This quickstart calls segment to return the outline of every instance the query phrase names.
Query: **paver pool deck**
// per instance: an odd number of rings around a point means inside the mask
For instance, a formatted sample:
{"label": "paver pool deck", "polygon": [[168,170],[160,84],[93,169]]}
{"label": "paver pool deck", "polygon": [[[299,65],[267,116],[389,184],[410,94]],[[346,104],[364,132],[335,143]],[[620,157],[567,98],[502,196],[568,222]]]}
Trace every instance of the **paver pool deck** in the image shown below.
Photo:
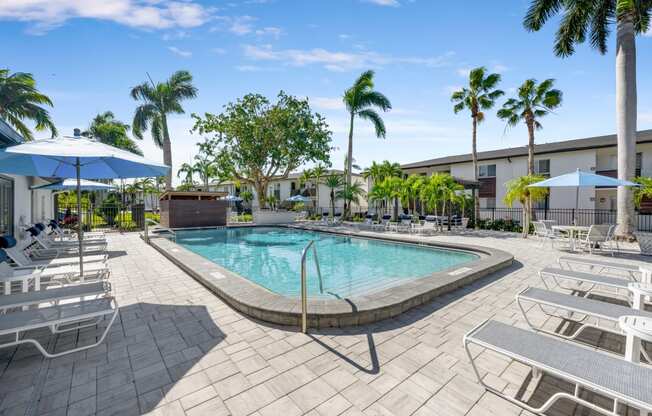
{"label": "paver pool deck", "polygon": [[[257,322],[237,312],[139,238],[138,234],[109,234],[111,283],[121,310],[106,342],[99,348],[47,361],[30,346],[0,350],[0,415],[253,415],[257,416],[330,415],[472,415],[524,415],[531,414],[480,388],[462,349],[462,335],[487,317],[525,328],[525,324],[513,296],[527,286],[542,286],[536,271],[555,262],[560,252],[531,239],[526,241],[510,233],[472,232],[415,238],[489,246],[514,254],[514,265],[396,317],[365,326],[336,329],[321,329],[305,335],[292,328]],[[507,393],[521,391],[530,369],[489,352],[478,350],[483,379]],[[92,327],[80,333],[51,338],[57,348],[94,338],[100,332]],[[545,378],[531,397],[534,402],[565,386],[557,381]],[[548,413],[558,415],[581,414],[573,404],[563,402]],[[547,316],[533,310],[530,316],[538,323],[546,322]],[[644,257],[628,256],[628,262],[646,262]],[[551,319],[546,325],[554,328],[558,323]],[[598,343],[605,335],[595,334]]]}

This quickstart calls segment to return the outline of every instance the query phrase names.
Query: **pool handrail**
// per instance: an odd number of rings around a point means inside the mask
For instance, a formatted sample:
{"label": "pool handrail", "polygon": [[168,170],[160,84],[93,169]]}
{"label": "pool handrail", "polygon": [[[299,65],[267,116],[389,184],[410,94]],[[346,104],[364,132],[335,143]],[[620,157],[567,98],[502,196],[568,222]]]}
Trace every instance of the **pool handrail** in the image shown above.
{"label": "pool handrail", "polygon": [[149,244],[149,229],[148,224],[150,223],[156,226],[160,229],[162,229],[168,232],[172,235],[174,243],[175,241],[176,243],[176,232],[172,229],[168,227],[164,227],[160,225],[160,223],[154,220],[149,218],[145,218],[144,225],[144,231],[143,238],[146,243]]}
{"label": "pool handrail", "polygon": [[303,250],[301,258],[301,292],[302,314],[302,332],[307,334],[307,284],[306,280],[307,276],[306,267],[306,257],[309,249],[312,248],[313,252],[313,256],[315,263],[319,280],[319,284],[320,292],[323,293],[323,282],[317,255],[316,247],[314,244],[316,240],[311,240]]}

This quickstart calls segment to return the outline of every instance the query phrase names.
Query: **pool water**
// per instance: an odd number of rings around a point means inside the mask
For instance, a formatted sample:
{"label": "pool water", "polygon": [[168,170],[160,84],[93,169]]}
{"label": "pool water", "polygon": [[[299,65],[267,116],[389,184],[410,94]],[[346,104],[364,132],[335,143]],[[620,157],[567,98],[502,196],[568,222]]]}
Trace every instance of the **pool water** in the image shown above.
{"label": "pool water", "polygon": [[224,229],[177,231],[176,242],[188,249],[229,270],[278,294],[294,297],[300,295],[300,262],[302,250],[310,241],[314,239],[323,281],[323,292],[320,291],[315,264],[312,258],[312,249],[307,256],[307,271],[308,291],[309,297],[347,298],[365,294],[397,285],[409,280],[428,276],[433,273],[458,266],[477,259],[477,255],[466,252],[360,238],[279,227],[244,227]]}

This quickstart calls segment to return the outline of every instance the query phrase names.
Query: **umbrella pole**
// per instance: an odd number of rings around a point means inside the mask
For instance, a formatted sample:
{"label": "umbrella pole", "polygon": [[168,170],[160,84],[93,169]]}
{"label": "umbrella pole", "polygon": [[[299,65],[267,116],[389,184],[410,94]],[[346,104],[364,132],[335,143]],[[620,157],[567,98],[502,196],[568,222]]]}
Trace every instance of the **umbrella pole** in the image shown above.
{"label": "umbrella pole", "polygon": [[575,208],[573,222],[574,225],[578,225],[577,222],[577,213],[579,206],[579,187],[580,186],[576,187],[576,194],[575,203],[576,201]]}
{"label": "umbrella pole", "polygon": [[84,283],[83,262],[83,234],[82,236],[83,228],[82,223],[81,200],[81,195],[80,172],[80,160],[77,156],[75,166],[76,168],[77,190],[77,199],[78,221],[78,243],[79,257],[80,277],[80,281]]}

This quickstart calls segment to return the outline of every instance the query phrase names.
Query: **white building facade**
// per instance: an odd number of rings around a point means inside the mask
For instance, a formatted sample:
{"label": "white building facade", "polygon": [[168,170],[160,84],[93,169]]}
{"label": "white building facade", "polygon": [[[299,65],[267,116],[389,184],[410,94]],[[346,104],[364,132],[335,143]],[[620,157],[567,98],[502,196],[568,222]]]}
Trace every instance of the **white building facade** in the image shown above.
{"label": "white building facade", "polygon": [[[282,203],[292,196],[299,194],[312,198],[313,203],[313,207],[318,213],[330,211],[330,189],[321,182],[318,186],[318,193],[314,181],[301,182],[301,173],[290,173],[287,178],[278,178],[271,181],[268,187],[268,196],[274,196],[276,200]],[[250,191],[256,200],[256,192],[251,185],[243,184],[237,184],[231,181],[227,181],[219,184],[211,184],[208,190],[213,191],[227,192],[230,195],[234,195],[238,196],[246,190]],[[367,202],[368,182],[360,175],[355,174],[351,177],[354,183],[359,183],[363,189],[365,194],[360,197],[359,204],[353,204],[352,209],[353,213],[361,212],[366,212],[368,206]],[[343,211],[344,201],[340,199],[335,199],[335,212],[340,213]],[[334,174],[341,175],[342,171],[334,171],[328,171],[328,175]]]}
{"label": "white building facade", "polygon": [[[48,182],[37,177],[30,177],[4,174],[0,174],[0,235],[11,235],[19,239],[26,238],[24,228],[33,223],[46,221],[54,217],[54,213],[52,191],[46,190],[31,190],[30,187],[47,184]],[[0,147],[5,147],[21,143],[24,139],[4,122],[0,119]]]}
{"label": "white building facade", "polygon": [[[613,177],[617,177],[617,152],[615,135],[610,135],[535,145],[535,171],[543,176],[552,177],[572,172],[577,169]],[[480,205],[482,209],[505,208],[506,182],[527,174],[527,146],[478,153],[480,191]],[[471,154],[444,157],[402,165],[405,174],[430,175],[437,172],[446,172],[457,178],[473,180],[473,172]],[[582,209],[601,210],[616,210],[616,189],[590,188],[581,188],[579,192],[578,208]],[[652,176],[652,130],[638,131],[636,151],[636,176]],[[575,208],[575,188],[551,188],[548,199],[539,203],[537,208],[558,209],[568,209]],[[648,211],[652,214],[652,204],[644,203],[641,208],[641,213]]]}

